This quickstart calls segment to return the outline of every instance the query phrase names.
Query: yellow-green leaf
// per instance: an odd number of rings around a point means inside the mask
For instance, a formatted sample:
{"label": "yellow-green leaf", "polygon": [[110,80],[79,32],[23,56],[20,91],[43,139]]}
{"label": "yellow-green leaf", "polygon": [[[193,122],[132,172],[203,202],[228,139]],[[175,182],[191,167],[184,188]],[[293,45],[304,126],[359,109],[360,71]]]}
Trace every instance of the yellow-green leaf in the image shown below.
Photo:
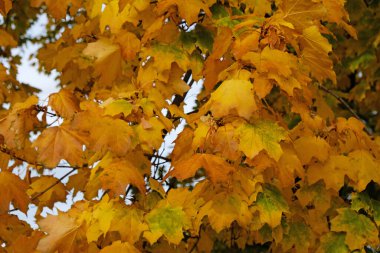
{"label": "yellow-green leaf", "polygon": [[345,243],[349,246],[350,250],[362,249],[366,245],[376,245],[379,241],[378,234],[379,232],[375,225],[369,218],[362,214],[358,214],[358,213],[348,208],[342,208],[337,210],[338,212],[338,216],[331,220],[331,230],[338,232],[345,232],[346,234]]}
{"label": "yellow-green leaf", "polygon": [[286,201],[283,197],[280,191],[275,187],[271,185],[267,184],[264,188],[263,192],[259,193],[257,197],[255,208],[260,212],[260,219],[262,223],[267,223],[273,228],[279,225],[281,222],[282,213],[290,211],[288,205]]}
{"label": "yellow-green leaf", "polygon": [[169,204],[166,200],[162,200],[145,218],[149,227],[149,231],[144,232],[144,237],[152,244],[158,240],[163,234],[168,241],[175,244],[179,244],[183,237],[183,228],[187,228],[190,224],[189,218],[186,215],[182,208],[178,206],[173,206]]}
{"label": "yellow-green leaf", "polygon": [[279,143],[280,141],[285,139],[286,133],[284,129],[280,127],[275,123],[268,121],[260,121],[254,124],[244,124],[240,126],[237,130],[237,136],[239,140],[239,148],[246,156],[250,158],[254,158],[260,151],[265,150],[269,156],[278,161],[281,156],[283,152]]}

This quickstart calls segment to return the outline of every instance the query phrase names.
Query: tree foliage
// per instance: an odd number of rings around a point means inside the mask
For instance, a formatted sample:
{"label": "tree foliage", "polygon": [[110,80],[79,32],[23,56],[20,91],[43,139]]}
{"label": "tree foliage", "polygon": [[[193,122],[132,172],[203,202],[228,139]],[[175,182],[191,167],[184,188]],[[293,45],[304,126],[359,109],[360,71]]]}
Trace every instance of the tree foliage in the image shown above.
{"label": "tree foliage", "polygon": [[[261,252],[329,252],[374,251],[379,247],[380,205],[380,91],[380,38],[379,1],[343,0],[85,0],[0,0],[0,102],[2,106],[0,113],[0,252]],[[17,80],[20,55],[13,48],[29,46],[31,42],[41,46],[35,57],[41,72],[57,71],[60,90],[43,101],[37,97],[39,90]],[[68,211],[46,216],[44,210],[57,207],[58,202],[69,202],[80,193],[84,197],[72,204]],[[42,14],[47,17],[46,34],[36,37],[28,31]],[[35,217],[39,228],[32,228],[18,214],[37,209]],[[174,149],[166,148],[171,140],[166,137],[176,129],[180,132],[174,143]],[[195,96],[195,107],[190,111],[183,110],[187,99]],[[196,81],[204,86],[198,95],[192,88]]]}

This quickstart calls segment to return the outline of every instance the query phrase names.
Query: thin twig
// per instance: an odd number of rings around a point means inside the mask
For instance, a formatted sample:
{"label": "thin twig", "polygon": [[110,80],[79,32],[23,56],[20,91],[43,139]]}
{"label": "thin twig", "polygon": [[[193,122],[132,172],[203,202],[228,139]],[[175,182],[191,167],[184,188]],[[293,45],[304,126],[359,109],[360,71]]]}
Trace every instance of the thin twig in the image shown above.
{"label": "thin twig", "polygon": [[170,162],[171,160],[170,158],[158,155],[159,154],[152,154],[154,155],[148,154],[144,154],[144,156],[148,157],[150,159],[154,158],[157,159],[157,158],[163,160],[167,162]]}
{"label": "thin twig", "polygon": [[[9,155],[13,159],[18,160],[22,162],[24,162],[28,164],[36,166],[45,167],[43,164],[38,163],[34,163],[26,160],[26,159],[16,155],[16,154],[7,148],[3,145],[0,145],[0,152],[2,152]],[[74,166],[66,165],[57,165],[56,168],[71,168]]]}
{"label": "thin twig", "polygon": [[[72,169],[61,177],[56,180],[55,182],[45,189],[33,197],[31,199],[31,201],[37,200],[36,199],[44,194],[58,184],[64,179],[74,172],[74,171],[78,169],[78,167],[73,167]],[[18,208],[15,208],[8,211],[9,212],[13,212],[18,210]]]}
{"label": "thin twig", "polygon": [[365,121],[362,119],[360,117],[350,106],[344,99],[332,91],[330,90],[326,87],[321,84],[318,83],[318,87],[323,91],[331,95],[344,105],[350,112],[355,118],[364,123],[365,129],[366,132],[370,135],[372,135],[372,129],[371,129],[367,126]]}

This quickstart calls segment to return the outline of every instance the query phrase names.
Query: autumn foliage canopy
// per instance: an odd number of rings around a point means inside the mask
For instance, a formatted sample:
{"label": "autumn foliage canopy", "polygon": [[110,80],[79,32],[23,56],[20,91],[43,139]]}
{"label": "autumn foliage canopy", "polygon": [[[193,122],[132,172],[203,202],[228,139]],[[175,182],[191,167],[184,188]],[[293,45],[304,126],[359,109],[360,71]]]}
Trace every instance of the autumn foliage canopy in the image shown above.
{"label": "autumn foliage canopy", "polygon": [[[379,1],[349,0],[168,0],[0,0],[0,252],[60,252],[297,252],[374,252],[379,248],[380,206],[380,52],[380,18]],[[42,73],[58,72],[59,91],[46,98],[38,97],[39,88],[17,81],[21,52],[13,49],[28,47],[32,42],[41,47],[33,58]],[[35,37],[29,31],[42,15],[47,19],[44,35]],[[46,211],[51,209],[58,211],[56,216]],[[168,138],[176,131],[179,136]]]}

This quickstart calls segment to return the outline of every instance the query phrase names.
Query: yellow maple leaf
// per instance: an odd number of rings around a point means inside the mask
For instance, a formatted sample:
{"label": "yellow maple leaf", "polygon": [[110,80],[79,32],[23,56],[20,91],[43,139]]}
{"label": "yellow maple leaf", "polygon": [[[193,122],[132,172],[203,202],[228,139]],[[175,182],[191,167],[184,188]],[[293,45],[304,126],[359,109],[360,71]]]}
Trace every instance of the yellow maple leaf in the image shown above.
{"label": "yellow maple leaf", "polygon": [[380,182],[380,163],[376,160],[374,158],[368,151],[362,150],[357,150],[352,152],[348,155],[350,160],[349,161],[351,167],[355,172],[356,176],[354,178],[352,175],[352,179],[356,181],[356,187],[358,191],[362,191],[366,189],[367,184],[372,181],[376,182]]}
{"label": "yellow maple leaf", "polygon": [[311,26],[303,30],[303,35],[301,39],[301,44],[303,47],[301,54],[302,63],[307,66],[309,70],[316,79],[321,82],[328,78],[336,84],[336,75],[333,69],[333,64],[328,54],[331,50],[331,46],[326,38],[322,36],[317,26]]}
{"label": "yellow maple leaf", "polygon": [[162,134],[162,130],[166,128],[165,127],[162,122],[158,119],[154,117],[148,120],[142,119],[140,124],[135,128],[136,130],[137,135],[139,136],[140,144],[143,150],[149,152],[153,149],[159,149],[163,141]]}
{"label": "yellow maple leaf", "polygon": [[83,161],[82,155],[83,153],[83,145],[87,144],[87,140],[85,139],[76,132],[72,130],[66,126],[59,126],[55,127],[51,127],[44,130],[38,138],[32,145],[37,148],[38,156],[38,160],[47,167],[52,168],[58,165],[61,160],[64,159],[72,165],[82,165]]}
{"label": "yellow maple leaf", "polygon": [[117,36],[116,41],[120,44],[121,48],[122,55],[124,59],[124,60],[129,61],[134,60],[136,57],[138,52],[140,51],[141,43],[140,41],[134,33],[127,32],[123,32]]}
{"label": "yellow maple leaf", "polygon": [[213,92],[209,101],[207,104],[210,106],[210,109],[213,114],[213,116],[219,118],[230,114],[236,112],[236,114],[247,119],[249,119],[256,110],[257,108],[256,104],[252,90],[252,83],[248,81],[235,79],[225,81]]}
{"label": "yellow maple leaf", "polygon": [[96,203],[90,210],[85,210],[79,218],[85,220],[87,225],[86,235],[88,243],[94,241],[96,242],[101,235],[105,235],[109,230],[111,226],[111,223],[115,216],[117,210],[114,205],[114,201],[110,201],[107,195],[102,198],[100,202]]}
{"label": "yellow maple leaf", "polygon": [[100,250],[99,253],[109,253],[122,252],[135,253],[139,253],[140,251],[131,244],[127,242],[115,241],[110,245],[105,247]]}
{"label": "yellow maple leaf", "polygon": [[115,231],[119,233],[122,241],[128,242],[133,244],[140,240],[140,236],[143,232],[148,230],[148,225],[144,221],[144,211],[138,209],[132,208],[127,208],[123,205],[123,210],[117,213],[115,218],[113,220],[111,226],[110,231]]}
{"label": "yellow maple leaf", "polygon": [[287,0],[282,0],[278,8],[282,11],[278,15],[282,18],[294,25],[297,28],[302,29],[309,26],[313,24],[313,20],[322,18],[326,14],[326,10],[323,5],[318,2],[314,1]]}
{"label": "yellow maple leaf", "polygon": [[106,101],[101,106],[105,108],[104,114],[107,115],[113,116],[117,115],[121,113],[126,117],[130,115],[132,111],[133,107],[133,106],[131,103],[124,99],[120,99],[114,100],[115,99],[110,99]]}
{"label": "yellow maple leaf", "polygon": [[296,151],[299,158],[303,164],[308,164],[314,156],[316,158],[323,162],[327,160],[329,156],[330,149],[330,145],[323,139],[319,137],[311,136],[301,136],[300,138],[294,141],[294,147]]}
{"label": "yellow maple leaf", "polygon": [[277,174],[280,181],[280,184],[285,187],[292,186],[294,183],[294,178],[298,177],[303,178],[304,178],[304,170],[303,168],[300,160],[296,154],[294,150],[287,146],[286,145],[284,149],[283,147],[283,153],[280,158],[278,162],[278,169]]}
{"label": "yellow maple leaf", "polygon": [[[109,85],[120,75],[121,71],[121,54],[120,45],[113,43],[110,39],[102,38],[97,41],[92,43],[89,43],[85,49],[82,51],[85,56],[96,58],[95,63],[95,74],[100,77],[99,81],[104,84]],[[111,65],[108,63],[110,62],[114,63]]]}
{"label": "yellow maple leaf", "polygon": [[[349,165],[349,159],[344,156],[335,155],[331,155],[324,165],[319,163],[310,165],[306,173],[309,184],[312,184],[322,179],[323,179],[326,185],[326,188],[330,188],[338,191],[344,184],[344,174],[348,174],[352,175],[352,171]],[[330,175],[327,177],[324,175]]]}
{"label": "yellow maple leaf", "polygon": [[103,33],[107,25],[110,29],[112,33],[118,33],[124,23],[128,21],[134,23],[138,22],[137,17],[137,10],[130,4],[126,4],[121,12],[120,13],[119,4],[119,0],[112,0],[107,2],[107,4],[101,16],[100,21],[100,29]]}
{"label": "yellow maple leaf", "polygon": [[168,10],[168,9],[174,5],[177,5],[179,14],[181,17],[185,19],[188,24],[191,24],[198,21],[198,15],[201,9],[206,12],[207,15],[211,16],[211,14],[207,5],[201,0],[194,0],[190,2],[189,1],[173,0],[164,0],[159,2],[157,6],[157,10],[159,13],[163,13]]}
{"label": "yellow maple leaf", "polygon": [[133,154],[129,156],[125,156],[124,158],[113,158],[109,152],[101,161],[96,167],[93,171],[91,176],[90,181],[93,180],[95,175],[98,180],[102,183],[104,189],[109,189],[111,194],[115,196],[125,194],[126,189],[129,184],[132,184],[138,188],[140,192],[145,193],[146,189],[145,188],[144,173],[146,173],[147,166],[144,161],[140,161],[144,157],[134,156],[134,161],[132,160]]}
{"label": "yellow maple leaf", "polygon": [[197,215],[197,219],[201,219],[207,215],[211,225],[217,233],[218,233],[224,229],[230,227],[233,221],[237,221],[241,226],[245,227],[251,222],[252,218],[252,213],[248,209],[248,199],[244,199],[244,197],[234,193],[231,194],[222,192],[214,196],[211,200],[201,207]]}
{"label": "yellow maple leaf", "polygon": [[[103,119],[101,125],[102,126],[97,126],[91,131],[91,135],[94,149],[101,151],[109,149],[117,154],[124,154],[135,147],[134,141],[131,139],[134,138],[134,133],[130,126],[125,122],[121,120],[115,119],[117,120],[109,119]],[[118,135],[113,134],[118,132]]]}

